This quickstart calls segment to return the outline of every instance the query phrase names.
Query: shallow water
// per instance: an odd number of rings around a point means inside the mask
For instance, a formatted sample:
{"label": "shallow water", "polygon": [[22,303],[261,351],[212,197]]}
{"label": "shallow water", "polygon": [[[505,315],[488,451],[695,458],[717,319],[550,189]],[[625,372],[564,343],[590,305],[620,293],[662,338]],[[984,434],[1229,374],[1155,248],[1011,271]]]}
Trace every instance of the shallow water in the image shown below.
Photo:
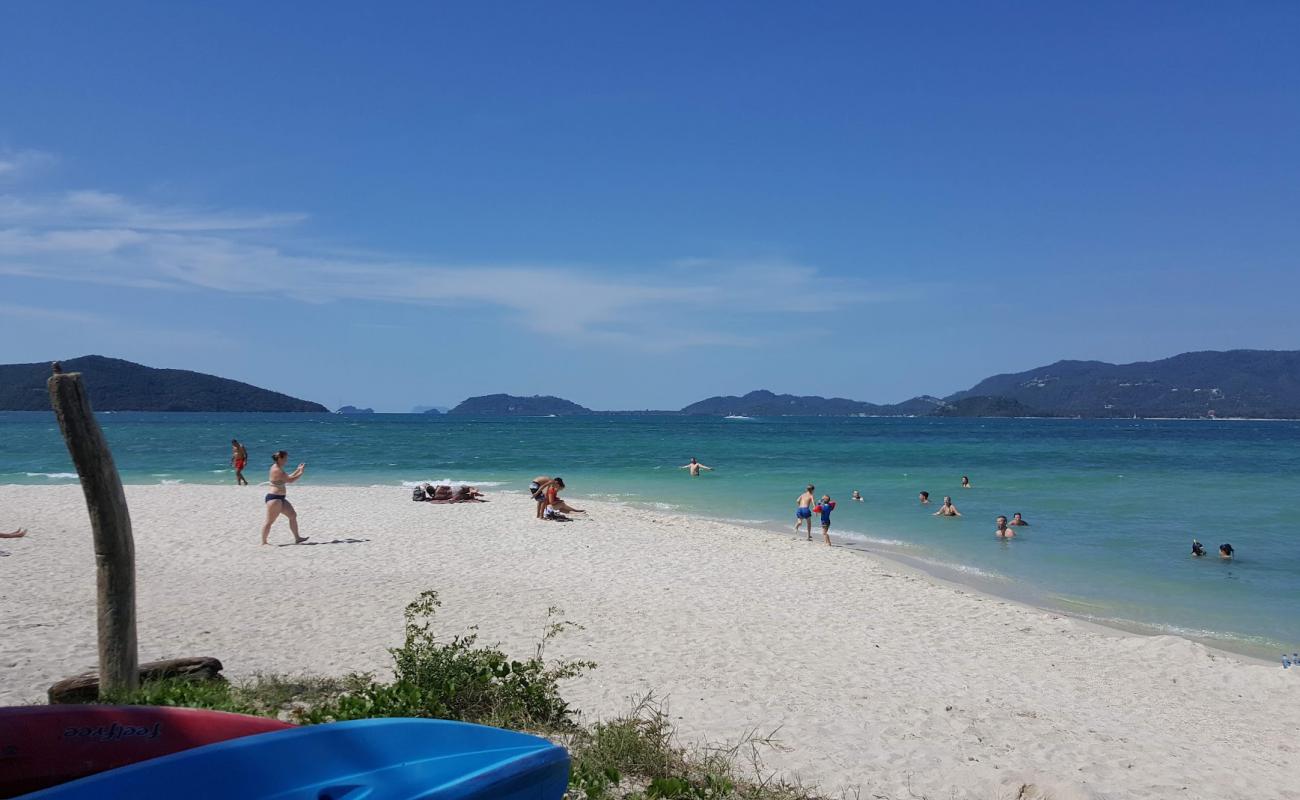
{"label": "shallow water", "polygon": [[[468,419],[432,415],[110,414],[99,415],[126,483],[230,483],[229,438],[240,438],[251,451],[250,481],[264,481],[271,451],[288,449],[291,463],[306,461],[312,484],[392,484],[395,502],[410,502],[404,481],[464,482],[521,489],[534,474],[561,474],[575,497],[592,496],[761,525],[792,524],[794,500],[808,481],[838,500],[831,533],[998,593],[1102,621],[1115,621],[1220,641],[1223,646],[1267,656],[1300,648],[1300,538],[1289,500],[1300,474],[1300,423],[1227,421],[778,418],[747,420],[671,417]],[[56,484],[76,481],[51,414],[0,412],[0,484]],[[1019,511],[1032,523],[1008,543],[993,537],[993,517]],[[693,455],[716,470],[694,480],[677,468]],[[964,514],[959,520],[931,517],[946,492]],[[1225,540],[1237,547],[1238,558],[1222,563],[1212,552]],[[1189,557],[1192,536],[1212,550],[1205,560]],[[923,509],[916,500],[919,489],[930,491],[934,505]],[[863,504],[848,500],[853,488],[864,493]],[[974,489],[960,489],[961,475],[970,475]]]}

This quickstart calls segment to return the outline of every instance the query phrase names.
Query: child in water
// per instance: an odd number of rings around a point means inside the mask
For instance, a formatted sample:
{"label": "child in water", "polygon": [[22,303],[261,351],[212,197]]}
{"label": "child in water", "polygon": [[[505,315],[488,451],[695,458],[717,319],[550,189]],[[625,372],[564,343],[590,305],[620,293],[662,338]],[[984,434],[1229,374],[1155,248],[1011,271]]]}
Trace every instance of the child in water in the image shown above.
{"label": "child in water", "polygon": [[820,504],[813,510],[820,513],[822,530],[825,543],[830,547],[831,543],[829,536],[830,516],[836,505],[831,499],[829,495],[823,495]]}
{"label": "child in water", "polygon": [[1191,554],[1195,557],[1202,557],[1206,555],[1206,552],[1202,544],[1194,538],[1191,549]]}

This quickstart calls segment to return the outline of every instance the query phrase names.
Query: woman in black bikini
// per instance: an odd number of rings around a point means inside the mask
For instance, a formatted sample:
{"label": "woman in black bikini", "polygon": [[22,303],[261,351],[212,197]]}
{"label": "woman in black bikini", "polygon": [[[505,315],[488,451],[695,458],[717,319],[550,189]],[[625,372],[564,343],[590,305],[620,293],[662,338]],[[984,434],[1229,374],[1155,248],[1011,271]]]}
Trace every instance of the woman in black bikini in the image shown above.
{"label": "woman in black bikini", "polygon": [[301,478],[305,470],[305,463],[300,463],[293,473],[287,473],[283,466],[287,460],[288,452],[280,450],[273,455],[273,463],[269,475],[272,492],[264,496],[267,512],[266,521],[262,530],[262,544],[267,546],[270,529],[280,513],[288,517],[291,531],[297,544],[305,541],[310,537],[300,537],[295,509],[286,497],[287,484],[295,482]]}

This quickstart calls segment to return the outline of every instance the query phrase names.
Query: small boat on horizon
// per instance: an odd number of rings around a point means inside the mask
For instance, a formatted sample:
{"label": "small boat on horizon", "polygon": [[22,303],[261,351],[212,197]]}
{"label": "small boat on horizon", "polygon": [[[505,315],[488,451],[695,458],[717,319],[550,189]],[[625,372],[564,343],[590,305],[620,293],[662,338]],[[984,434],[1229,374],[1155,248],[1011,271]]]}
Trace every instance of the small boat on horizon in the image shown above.
{"label": "small boat on horizon", "polygon": [[751,420],[754,418],[749,416],[739,415],[728,415],[724,417],[724,419],[733,420]]}

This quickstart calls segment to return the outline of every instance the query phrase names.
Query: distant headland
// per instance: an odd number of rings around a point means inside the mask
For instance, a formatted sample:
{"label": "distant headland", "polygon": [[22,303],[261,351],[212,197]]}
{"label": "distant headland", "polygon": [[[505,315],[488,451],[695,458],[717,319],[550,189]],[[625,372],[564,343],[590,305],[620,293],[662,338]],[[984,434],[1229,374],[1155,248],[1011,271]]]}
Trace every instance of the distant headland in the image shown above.
{"label": "distant headland", "polygon": [[[1090,418],[1138,417],[1300,419],[1300,351],[1235,350],[1192,352],[1161,360],[1117,365],[1098,361],[1064,361],[1017,373],[996,375],[944,398],[925,395],[889,405],[849,399],[777,394],[766,390],[703,399],[678,410],[596,411],[560,397],[495,394],[471,397],[445,412],[453,416],[557,416],[645,414],[699,416],[1081,417]],[[239,411],[328,412],[322,405],[220,377],[185,370],[155,369],[123,360],[95,355],[63,361],[65,370],[83,372],[98,411]],[[0,410],[49,410],[45,387],[49,362],[0,366]],[[370,409],[344,406],[336,414],[373,414]],[[440,409],[422,406],[419,410],[436,415]]]}
{"label": "distant headland", "polygon": [[[243,412],[329,412],[323,405],[236,381],[187,370],[153,368],[128,361],[95,355],[90,355],[61,361],[64,372],[81,372],[95,411]],[[0,411],[49,411],[51,407],[45,384],[51,373],[51,364],[47,361],[28,364],[0,365]]]}

